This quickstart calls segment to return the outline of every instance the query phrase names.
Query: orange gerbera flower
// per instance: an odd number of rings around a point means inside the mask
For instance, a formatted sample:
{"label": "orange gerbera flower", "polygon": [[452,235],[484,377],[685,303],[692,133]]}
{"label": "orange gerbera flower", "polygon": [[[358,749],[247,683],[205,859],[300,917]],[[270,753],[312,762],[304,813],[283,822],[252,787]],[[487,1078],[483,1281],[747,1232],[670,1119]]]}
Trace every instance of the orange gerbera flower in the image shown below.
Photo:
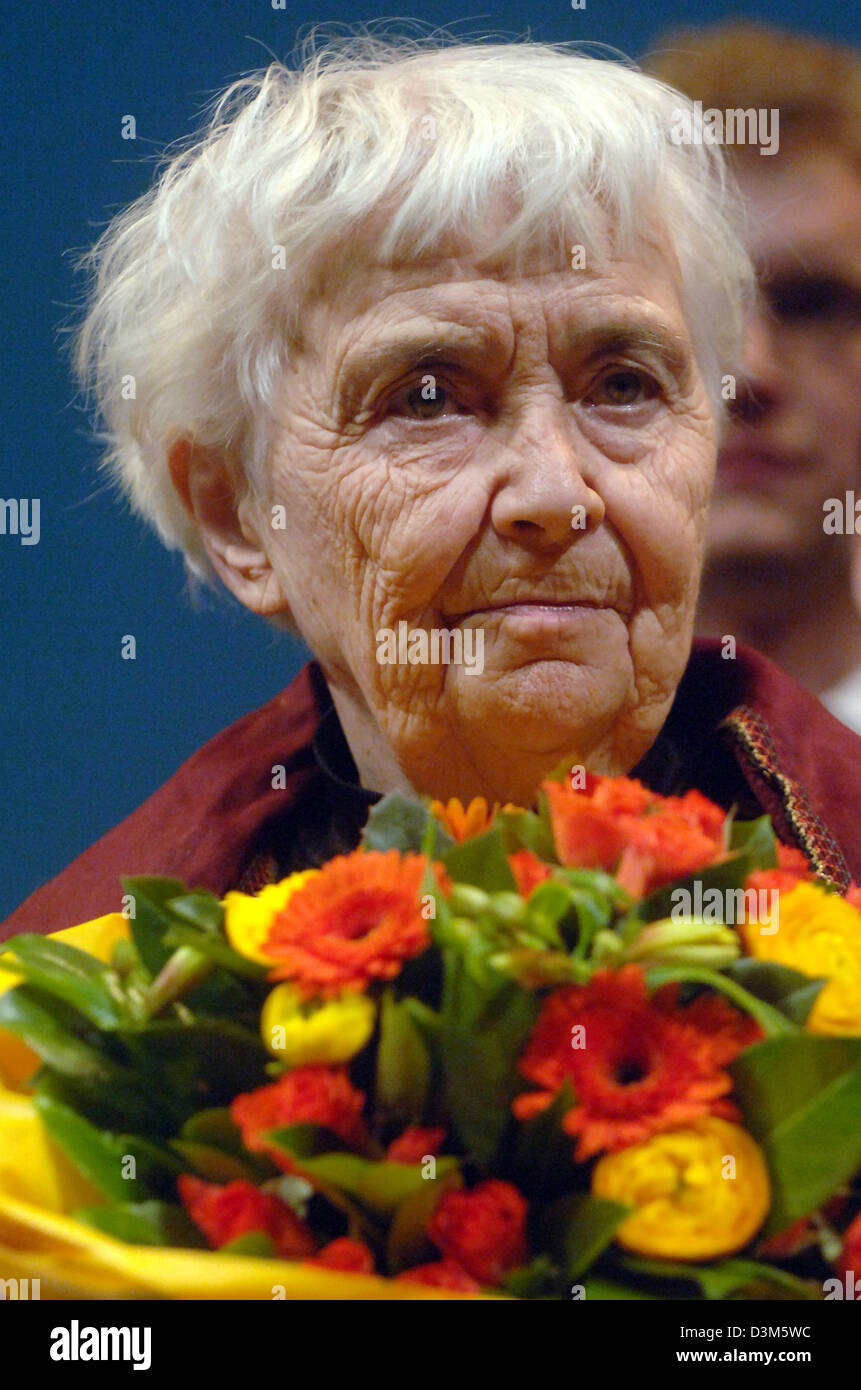
{"label": "orange gerbera flower", "polygon": [[517,813],[524,809],[509,803],[493,803],[490,807],[484,797],[476,797],[471,800],[465,809],[459,798],[450,798],[446,804],[436,799],[431,802],[431,812],[441,823],[446,831],[459,843],[482,834],[491,829],[499,811]]}
{"label": "orange gerbera flower", "polygon": [[614,1151],[708,1113],[735,1120],[739,1112],[725,1097],[731,1086],[730,1076],[719,1068],[729,1049],[724,1032],[717,1043],[708,1031],[700,1031],[689,1011],[655,1007],[648,999],[645,977],[640,967],[630,964],[619,970],[598,970],[587,985],[562,988],[549,994],[519,1066],[521,1073],[543,1089],[517,1097],[513,1107],[518,1119],[525,1120],[549,1106],[567,1077],[571,1082],[578,1102],[564,1116],[563,1128],[578,1139],[575,1158],[581,1162],[606,1149]]}
{"label": "orange gerbera flower", "polygon": [[672,982],[656,990],[651,999],[652,1006],[677,1022],[693,1026],[701,1036],[709,1042],[715,1064],[723,1067],[746,1048],[764,1037],[763,1030],[751,1016],[733,1007],[724,995],[708,991],[700,993],[689,1004],[679,1005],[680,984]]}
{"label": "orange gerbera flower", "polygon": [[723,833],[725,812],[693,789],[681,797],[660,797],[634,779],[589,777],[584,791],[573,790],[567,783],[544,782],[557,849],[564,865],[614,871],[620,883],[636,898],[655,888],[719,861],[725,856]]}
{"label": "orange gerbera flower", "polygon": [[358,850],[331,860],[274,917],[264,944],[265,955],[279,963],[269,978],[292,980],[304,995],[333,995],[345,990],[362,990],[374,979],[389,979],[398,974],[405,960],[422,952],[429,944],[428,924],[422,914],[420,892],[427,861],[421,855],[400,853],[395,849],[384,852]]}

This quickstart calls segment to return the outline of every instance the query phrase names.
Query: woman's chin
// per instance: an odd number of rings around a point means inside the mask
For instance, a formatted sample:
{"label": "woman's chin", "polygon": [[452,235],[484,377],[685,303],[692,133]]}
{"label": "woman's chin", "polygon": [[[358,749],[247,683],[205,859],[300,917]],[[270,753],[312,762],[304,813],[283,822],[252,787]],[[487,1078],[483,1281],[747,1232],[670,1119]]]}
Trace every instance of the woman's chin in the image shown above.
{"label": "woman's chin", "polygon": [[542,659],[510,669],[488,669],[480,675],[458,679],[452,692],[457,725],[479,729],[481,743],[495,745],[504,755],[515,758],[528,753],[561,757],[571,744],[586,749],[602,742],[620,718],[631,692],[630,671],[616,662],[594,667],[559,659]]}
{"label": "woman's chin", "polygon": [[399,761],[415,790],[442,798],[483,796],[493,800],[532,804],[542,780],[564,760],[604,772],[616,765],[615,740],[629,693],[629,683],[612,671],[589,671],[556,661],[538,663],[512,671],[488,671],[447,684],[444,706],[437,707],[435,720],[426,722],[411,747],[400,749]]}

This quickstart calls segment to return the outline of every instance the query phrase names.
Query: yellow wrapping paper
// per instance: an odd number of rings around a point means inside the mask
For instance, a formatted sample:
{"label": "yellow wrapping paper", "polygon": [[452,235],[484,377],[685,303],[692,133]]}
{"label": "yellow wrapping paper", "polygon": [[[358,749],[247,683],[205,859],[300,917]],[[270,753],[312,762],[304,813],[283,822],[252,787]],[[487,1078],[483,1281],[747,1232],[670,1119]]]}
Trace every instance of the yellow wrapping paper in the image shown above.
{"label": "yellow wrapping paper", "polygon": [[[42,1299],[142,1299],[162,1298],[192,1300],[310,1299],[315,1300],[428,1300],[496,1297],[492,1295],[462,1295],[415,1284],[391,1282],[378,1277],[343,1273],[282,1261],[169,1248],[130,1246],[72,1219],[68,1212],[101,1201],[98,1192],[79,1174],[45,1132],[26,1090],[26,1082],[40,1064],[37,1055],[13,1035],[0,1027],[0,1279],[39,1279]],[[111,914],[56,934],[57,938],[107,961],[115,941],[128,937],[128,922],[119,914]],[[0,994],[18,982],[16,975],[0,970]]]}

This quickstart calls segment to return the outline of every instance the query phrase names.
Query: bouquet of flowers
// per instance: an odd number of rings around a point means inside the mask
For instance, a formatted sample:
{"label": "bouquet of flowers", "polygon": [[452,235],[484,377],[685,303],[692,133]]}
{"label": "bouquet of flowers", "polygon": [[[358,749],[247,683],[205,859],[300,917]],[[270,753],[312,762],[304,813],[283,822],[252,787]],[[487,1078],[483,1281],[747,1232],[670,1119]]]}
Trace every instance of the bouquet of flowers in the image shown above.
{"label": "bouquet of flowers", "polygon": [[108,1290],[159,1291],[182,1297],[511,1297],[548,1299],[851,1299],[861,1284],[861,940],[861,893],[853,885],[844,897],[816,880],[801,853],[777,843],[767,817],[743,824],[698,793],[661,797],[632,779],[595,777],[577,769],[544,784],[537,810],[384,798],[372,811],[359,849],[257,892],[216,895],[169,878],[124,878],[124,912],[57,937],[15,936],[0,951],[6,986],[0,1009],[0,1257],[31,1274],[54,1272],[57,1286]]}

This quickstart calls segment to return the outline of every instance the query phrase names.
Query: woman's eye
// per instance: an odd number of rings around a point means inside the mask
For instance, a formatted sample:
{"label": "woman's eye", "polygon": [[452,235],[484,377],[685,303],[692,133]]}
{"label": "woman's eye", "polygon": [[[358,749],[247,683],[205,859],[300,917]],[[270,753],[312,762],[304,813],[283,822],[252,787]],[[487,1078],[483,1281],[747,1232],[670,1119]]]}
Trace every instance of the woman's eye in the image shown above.
{"label": "woman's eye", "polygon": [[617,370],[602,377],[590,391],[585,400],[587,404],[624,407],[639,404],[655,396],[658,392],[657,383],[650,377],[634,370]]}
{"label": "woman's eye", "polygon": [[420,420],[432,420],[456,413],[465,413],[454,395],[435,378],[428,373],[421,380],[391,398],[388,408],[388,413]]}

